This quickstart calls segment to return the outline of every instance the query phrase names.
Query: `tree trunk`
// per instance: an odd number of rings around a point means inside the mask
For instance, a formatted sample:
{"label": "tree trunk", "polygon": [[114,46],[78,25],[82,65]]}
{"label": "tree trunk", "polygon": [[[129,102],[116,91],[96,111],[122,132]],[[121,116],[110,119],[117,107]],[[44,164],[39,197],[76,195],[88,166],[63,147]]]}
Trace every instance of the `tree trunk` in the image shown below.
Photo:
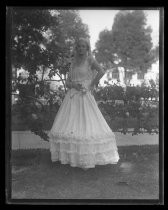
{"label": "tree trunk", "polygon": [[45,80],[44,79],[44,77],[45,67],[43,66],[42,76],[41,81]]}

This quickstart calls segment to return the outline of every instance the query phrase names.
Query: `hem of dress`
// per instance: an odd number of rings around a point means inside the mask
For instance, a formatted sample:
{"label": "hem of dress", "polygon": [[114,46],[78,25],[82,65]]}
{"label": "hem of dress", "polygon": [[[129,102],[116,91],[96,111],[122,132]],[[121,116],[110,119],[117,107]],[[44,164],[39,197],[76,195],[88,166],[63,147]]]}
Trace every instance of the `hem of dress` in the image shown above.
{"label": "hem of dress", "polygon": [[64,162],[60,160],[56,159],[51,159],[52,163],[58,162],[59,163],[63,165],[68,165],[74,168],[75,168],[87,169],[96,168],[96,166],[101,166],[110,165],[114,165],[118,164],[118,162],[119,160],[115,162],[111,162],[101,163],[97,163],[93,165],[88,166],[76,165],[73,164],[69,162]]}

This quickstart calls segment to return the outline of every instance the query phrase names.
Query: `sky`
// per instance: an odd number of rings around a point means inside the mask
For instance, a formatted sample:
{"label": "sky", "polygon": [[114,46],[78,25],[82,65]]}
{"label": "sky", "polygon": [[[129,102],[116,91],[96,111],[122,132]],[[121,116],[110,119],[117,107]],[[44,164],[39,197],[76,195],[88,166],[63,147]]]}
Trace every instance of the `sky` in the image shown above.
{"label": "sky", "polygon": [[[79,10],[80,17],[82,18],[82,22],[88,25],[90,34],[90,39],[91,47],[92,51],[95,47],[95,44],[98,39],[99,35],[100,32],[105,29],[111,30],[113,22],[115,15],[120,11],[118,10],[111,10],[107,9],[109,10]],[[144,10],[144,11],[147,16],[147,25],[149,25],[151,26],[153,31],[151,35],[154,46],[158,44],[159,36],[159,10]]]}

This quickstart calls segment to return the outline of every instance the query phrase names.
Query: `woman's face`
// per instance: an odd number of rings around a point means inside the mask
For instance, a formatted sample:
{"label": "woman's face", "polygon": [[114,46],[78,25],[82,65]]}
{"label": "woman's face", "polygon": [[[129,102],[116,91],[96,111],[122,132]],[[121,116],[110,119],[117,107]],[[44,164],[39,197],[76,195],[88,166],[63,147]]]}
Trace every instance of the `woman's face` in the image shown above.
{"label": "woman's face", "polygon": [[80,55],[85,55],[87,53],[88,49],[87,44],[83,41],[79,41],[78,45],[77,46],[77,53]]}

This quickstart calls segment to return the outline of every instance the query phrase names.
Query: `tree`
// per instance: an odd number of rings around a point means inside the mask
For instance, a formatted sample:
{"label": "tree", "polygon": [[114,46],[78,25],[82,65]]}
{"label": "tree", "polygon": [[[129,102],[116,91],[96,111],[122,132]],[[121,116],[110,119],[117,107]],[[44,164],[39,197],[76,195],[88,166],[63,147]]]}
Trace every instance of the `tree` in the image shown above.
{"label": "tree", "polygon": [[77,11],[73,10],[59,10],[51,11],[47,10],[31,9],[26,9],[14,8],[12,13],[13,17],[12,28],[12,65],[16,70],[22,68],[30,73],[31,77],[37,73],[37,71],[42,71],[42,81],[44,74],[49,67],[50,71],[49,75],[51,79],[56,73],[60,78],[64,86],[64,77],[67,73],[69,69],[69,65],[68,58],[73,44],[76,39],[82,36],[84,37],[88,36],[88,29],[87,25],[83,24],[81,20]]}
{"label": "tree", "polygon": [[[69,59],[71,54],[71,51],[75,41],[81,37],[87,37],[89,36],[88,27],[86,24],[83,24],[81,19],[77,11],[73,10],[59,10],[52,13],[57,16],[59,21],[59,27],[53,26],[50,29],[50,38],[46,44],[46,48],[47,48],[51,58],[50,72],[49,75],[51,79],[53,75],[54,76],[56,75],[60,78],[65,90],[65,84],[64,82],[68,73],[70,65]],[[61,36],[58,35],[58,27],[60,32]],[[59,52],[58,55],[54,53]],[[56,57],[57,55],[57,61],[55,60]]]}
{"label": "tree", "polygon": [[[135,11],[120,11],[115,17],[111,32],[107,30],[100,33],[99,40],[96,44],[95,56],[100,62],[109,63],[110,61],[111,66],[123,67],[124,69],[125,75],[130,72],[133,74],[137,72],[141,72],[146,73],[151,66],[158,58],[157,53],[159,48],[153,49],[151,34],[152,30],[150,27],[146,27],[146,17],[143,11],[137,10]],[[125,82],[127,85],[127,80],[126,76],[125,77]]]}
{"label": "tree", "polygon": [[[29,75],[25,80],[26,84],[22,84],[23,78],[17,78],[15,87],[19,89],[20,101],[19,99],[18,109],[21,116],[25,121],[31,131],[40,136],[45,140],[48,138],[45,132],[45,125],[51,125],[53,118],[58,110],[59,104],[64,95],[62,89],[55,92],[51,91],[44,78],[44,74],[49,68],[49,76],[51,80],[54,75],[58,75],[65,88],[65,79],[66,75],[69,70],[69,57],[72,45],[77,38],[88,36],[88,29],[86,25],[82,23],[82,22],[77,11],[71,10],[59,10],[55,11],[35,9],[31,9],[13,8],[12,11],[13,18],[12,19],[12,40],[11,44],[12,56],[12,65],[16,70],[22,68],[27,71],[28,71]],[[45,99],[47,106],[44,106],[42,102],[39,100],[42,96]],[[37,75],[38,71],[42,72],[42,76],[40,79]],[[38,88],[34,87],[38,84]],[[53,112],[53,106],[55,111]]]}
{"label": "tree", "polygon": [[109,31],[106,29],[102,31],[101,31],[99,35],[99,40],[96,44],[96,51],[95,49],[93,53],[94,53],[97,59],[100,63],[102,63],[105,68],[109,68],[114,61],[115,59],[114,51],[112,51],[113,49],[113,43],[111,41],[111,31]]}
{"label": "tree", "polygon": [[15,69],[16,68],[22,68],[27,71],[31,74],[36,74],[36,71],[40,69],[38,68],[42,65],[48,66],[48,59],[46,51],[40,46],[45,42],[45,38],[43,35],[49,28],[52,24],[54,25],[58,25],[57,19],[51,16],[49,11],[47,10],[31,9],[27,9],[13,8],[12,11],[12,47],[11,45],[12,53],[12,63]]}
{"label": "tree", "polygon": [[30,9],[26,9],[14,8],[12,11],[12,47],[11,45],[12,53],[12,62],[13,68],[17,73],[17,69],[23,68],[25,70],[29,72],[29,77],[27,80],[28,83],[37,83],[37,72],[42,72],[42,76],[39,84],[44,90],[44,74],[49,70],[49,75],[50,79],[57,74],[65,89],[65,82],[66,76],[70,66],[69,59],[70,52],[73,44],[76,39],[82,36],[84,37],[88,36],[88,29],[87,25],[82,23],[81,19],[77,11],[73,10],[51,10]]}

